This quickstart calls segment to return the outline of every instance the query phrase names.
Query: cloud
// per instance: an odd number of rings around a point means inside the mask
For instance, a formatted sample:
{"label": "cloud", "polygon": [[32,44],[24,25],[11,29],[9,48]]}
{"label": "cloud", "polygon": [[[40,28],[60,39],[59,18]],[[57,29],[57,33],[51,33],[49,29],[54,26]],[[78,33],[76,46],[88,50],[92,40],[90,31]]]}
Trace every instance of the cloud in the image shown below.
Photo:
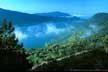
{"label": "cloud", "polygon": [[83,34],[79,37],[84,38],[92,35],[92,31],[91,30],[87,30],[83,33],[81,33]]}
{"label": "cloud", "polygon": [[82,17],[86,15],[81,14],[75,14],[77,13],[73,14],[73,16]]}
{"label": "cloud", "polygon": [[46,34],[50,34],[54,33],[55,34],[59,34],[60,32],[64,32],[64,28],[58,28],[55,26],[51,24],[47,25],[46,26],[46,30],[47,28],[46,33]]}
{"label": "cloud", "polygon": [[95,29],[93,30],[97,29],[97,25],[95,24],[90,24],[89,26],[93,29]]}
{"label": "cloud", "polygon": [[60,28],[56,27],[56,25],[52,23],[47,23],[49,24],[44,24],[40,26],[36,25],[30,26],[26,28],[27,33],[29,34],[29,38],[31,36],[39,37],[47,35],[57,35],[64,32],[69,31],[72,29],[75,29],[73,28],[75,27],[71,26],[67,28],[68,27]]}
{"label": "cloud", "polygon": [[28,36],[28,35],[18,30],[17,30],[13,33],[15,33],[16,37],[20,40],[26,39]]}
{"label": "cloud", "polygon": [[27,38],[40,37],[46,36],[59,35],[62,33],[70,31],[72,31],[70,30],[75,28],[72,26],[67,27],[69,28],[65,27],[59,28],[55,25],[56,24],[50,23],[46,24],[40,25],[35,25],[23,27],[17,27],[15,30],[16,37],[20,40],[27,39]]}
{"label": "cloud", "polygon": [[38,33],[34,34],[36,37],[44,36],[45,35],[41,32],[36,32]]}

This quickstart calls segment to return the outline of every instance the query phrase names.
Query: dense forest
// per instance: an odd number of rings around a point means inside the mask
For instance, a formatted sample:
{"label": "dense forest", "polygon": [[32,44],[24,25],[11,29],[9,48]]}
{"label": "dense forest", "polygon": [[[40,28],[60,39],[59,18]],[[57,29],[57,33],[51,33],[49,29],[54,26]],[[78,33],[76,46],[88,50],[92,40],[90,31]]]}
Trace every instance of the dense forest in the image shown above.
{"label": "dense forest", "polygon": [[[16,37],[14,33],[14,27],[13,27],[11,22],[7,23],[5,18],[3,20],[0,27],[0,59],[1,57],[0,64],[2,65],[6,65],[1,67],[9,71],[9,70],[13,71],[17,70],[22,71],[23,68],[23,71],[39,71],[60,70],[64,70],[69,71],[75,69],[106,69],[108,68],[108,64],[107,59],[108,61],[108,54],[107,56],[108,50],[108,25],[107,16],[104,16],[104,13],[100,14],[97,14],[92,18],[88,20],[87,20],[83,23],[81,23],[83,27],[82,28],[82,29],[87,27],[86,26],[85,23],[94,22],[97,20],[98,20],[98,21],[94,24],[100,28],[98,31],[96,31],[92,30],[92,34],[89,36],[82,37],[82,31],[72,32],[72,36],[71,36],[66,40],[65,41],[60,43],[59,45],[58,43],[52,44],[46,44],[44,48],[37,48],[27,49],[23,48],[23,44],[18,43],[18,39]],[[100,20],[97,19],[102,19],[104,20]],[[96,19],[93,19],[94,18]]]}

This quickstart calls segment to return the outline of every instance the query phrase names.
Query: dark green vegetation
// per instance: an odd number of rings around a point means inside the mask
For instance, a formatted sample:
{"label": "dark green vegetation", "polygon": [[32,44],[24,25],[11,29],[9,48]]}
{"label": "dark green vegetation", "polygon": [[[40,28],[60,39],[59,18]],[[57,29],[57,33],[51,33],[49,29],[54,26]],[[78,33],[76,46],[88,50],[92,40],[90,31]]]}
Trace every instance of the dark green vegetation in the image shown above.
{"label": "dark green vegetation", "polygon": [[[80,30],[75,32],[72,32],[72,36],[71,36],[64,42],[59,43],[61,44],[54,43],[56,44],[46,44],[46,46],[44,48],[28,49],[27,50],[23,48],[23,44],[18,44],[18,40],[13,33],[14,29],[11,23],[7,24],[5,18],[2,22],[0,29],[0,65],[2,66],[1,69],[9,71],[10,70],[24,71],[40,71],[59,70],[63,70],[68,71],[76,69],[108,69],[108,31],[108,20],[107,13],[99,13],[94,16],[86,21],[81,23],[81,28],[83,29],[84,27],[87,31],[88,29],[88,25],[95,25],[100,28],[99,29],[98,31],[92,30],[92,34],[88,36],[82,37],[81,32],[82,34],[84,30]],[[31,66],[32,63],[32,68]]]}
{"label": "dark green vegetation", "polygon": [[18,44],[18,40],[15,36],[14,32],[12,31],[14,31],[14,27],[13,27],[11,22],[10,21],[7,25],[6,19],[3,19],[2,24],[0,27],[0,71],[4,71],[2,72],[8,71],[6,72],[13,71],[26,71],[28,69],[30,65],[26,59],[26,56],[25,52],[23,48],[23,44]]}
{"label": "dark green vegetation", "polygon": [[75,71],[73,70],[77,71],[81,71],[85,70],[83,71],[87,70],[85,71],[93,70],[93,71],[97,69],[97,70],[101,71],[102,69],[102,71],[107,70],[108,66],[108,61],[107,63],[108,57],[108,56],[106,52],[100,48],[96,49],[90,50],[89,51],[85,51],[77,53],[75,53],[75,55],[68,56],[55,60],[50,61],[39,65],[37,66],[38,65],[34,65],[32,68],[33,71],[59,71],[57,70],[64,71]]}

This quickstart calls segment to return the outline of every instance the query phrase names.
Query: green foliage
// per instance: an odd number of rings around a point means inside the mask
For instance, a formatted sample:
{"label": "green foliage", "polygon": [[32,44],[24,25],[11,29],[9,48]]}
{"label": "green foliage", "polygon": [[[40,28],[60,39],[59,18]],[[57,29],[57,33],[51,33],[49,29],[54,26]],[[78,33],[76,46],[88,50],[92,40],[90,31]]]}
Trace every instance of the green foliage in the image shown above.
{"label": "green foliage", "polygon": [[9,49],[13,49],[20,50],[24,50],[22,49],[23,45],[24,44],[18,44],[18,40],[15,36],[14,31],[14,27],[12,26],[12,22],[7,23],[6,19],[3,19],[2,22],[0,29],[0,49],[4,49],[2,48]]}
{"label": "green foliage", "polygon": [[26,58],[26,55],[23,48],[23,44],[18,44],[18,40],[15,35],[14,32],[14,27],[13,27],[11,22],[7,23],[5,18],[4,20],[3,18],[2,24],[0,24],[1,25],[0,28],[0,66],[2,70],[3,71],[7,71],[5,72],[10,71],[15,71],[13,72],[18,71],[20,72],[21,71],[27,72],[26,71],[29,67],[30,64],[28,62]]}

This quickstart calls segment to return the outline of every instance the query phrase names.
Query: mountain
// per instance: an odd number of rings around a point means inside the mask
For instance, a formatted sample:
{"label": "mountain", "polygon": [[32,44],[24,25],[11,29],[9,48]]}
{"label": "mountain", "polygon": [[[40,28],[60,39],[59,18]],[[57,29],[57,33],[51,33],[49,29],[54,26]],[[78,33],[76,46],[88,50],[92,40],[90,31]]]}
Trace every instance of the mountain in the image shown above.
{"label": "mountain", "polygon": [[0,22],[4,17],[7,18],[8,21],[12,21],[13,23],[14,24],[21,25],[25,24],[23,25],[37,24],[43,23],[47,22],[45,23],[52,22],[61,22],[74,21],[72,20],[76,21],[74,20],[80,20],[80,18],[78,17],[61,17],[61,16],[65,15],[63,16],[70,16],[67,14],[58,12],[54,12],[53,15],[55,13],[56,16],[60,15],[60,17],[50,17],[45,15],[46,16],[44,16],[37,14],[31,14],[19,12],[15,11],[7,10],[0,8]]}
{"label": "mountain", "polygon": [[94,16],[92,16],[90,20],[91,22],[100,23],[108,21],[108,13],[99,13],[95,14]]}
{"label": "mountain", "polygon": [[53,12],[45,13],[36,13],[36,15],[44,16],[55,17],[65,17],[72,16],[70,14],[57,11]]}
{"label": "mountain", "polygon": [[85,25],[87,29],[87,26],[92,25],[99,25],[105,23],[103,22],[108,22],[108,13],[96,13],[96,14],[85,20],[81,22],[80,21],[80,26],[81,24],[83,28]]}
{"label": "mountain", "polygon": [[25,24],[36,23],[34,22],[38,23],[45,22],[45,21],[49,21],[50,19],[50,17],[47,17],[47,18],[43,16],[35,15],[25,13],[13,11],[2,9],[0,7],[0,19],[1,21],[3,17],[7,18],[9,22],[10,21],[11,21],[15,24]]}

